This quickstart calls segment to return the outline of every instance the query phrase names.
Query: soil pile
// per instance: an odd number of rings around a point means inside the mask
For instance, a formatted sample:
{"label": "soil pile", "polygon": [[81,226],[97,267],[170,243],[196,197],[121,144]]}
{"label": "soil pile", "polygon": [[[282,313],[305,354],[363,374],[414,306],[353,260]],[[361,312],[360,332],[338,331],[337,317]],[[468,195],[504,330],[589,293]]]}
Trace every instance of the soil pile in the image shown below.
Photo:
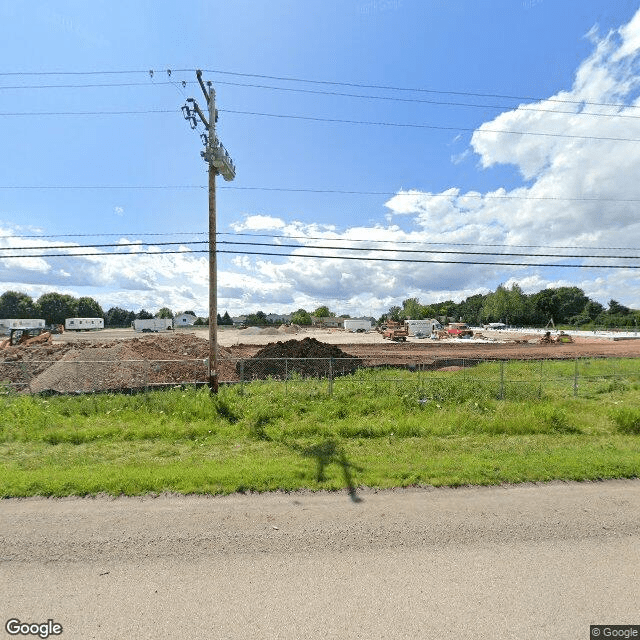
{"label": "soil pile", "polygon": [[279,341],[267,345],[256,353],[252,358],[236,363],[236,370],[239,377],[243,380],[272,378],[285,379],[293,373],[305,377],[324,377],[344,375],[353,373],[362,365],[362,361],[349,355],[336,346],[321,342],[314,338],[307,337],[302,340]]}

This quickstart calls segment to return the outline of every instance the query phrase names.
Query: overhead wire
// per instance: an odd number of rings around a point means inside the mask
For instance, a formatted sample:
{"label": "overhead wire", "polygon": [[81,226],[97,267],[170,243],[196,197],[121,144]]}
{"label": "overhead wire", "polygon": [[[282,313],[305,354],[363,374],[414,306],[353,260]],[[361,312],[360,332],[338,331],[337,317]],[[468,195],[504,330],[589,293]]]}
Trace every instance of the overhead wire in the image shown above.
{"label": "overhead wire", "polygon": [[[492,98],[538,102],[549,102],[589,106],[599,106],[638,109],[640,105],[631,105],[623,103],[614,103],[546,97],[485,92],[435,89],[423,87],[405,87],[393,85],[330,80],[323,80],[290,76],[283,76],[241,72],[217,69],[204,69],[203,72],[230,76],[243,77],[321,85],[340,86],[393,91],[425,93],[440,95],[454,95],[474,97]],[[137,70],[101,70],[79,71],[22,71],[0,72],[0,77],[7,76],[77,76],[86,75],[90,76],[99,75],[147,74],[151,71],[160,73],[168,71],[169,69],[148,70],[139,69]],[[170,69],[173,73],[194,73],[196,68]]]}
{"label": "overhead wire", "polygon": [[[431,193],[424,191],[413,190],[397,192],[391,191],[377,191],[283,187],[247,186],[219,185],[216,190],[230,190],[276,192],[327,194],[380,196],[391,197],[412,197],[425,196],[432,198],[505,200],[557,201],[578,202],[636,203],[640,202],[640,198],[579,197],[539,196],[533,196],[469,193],[454,194],[448,193]],[[148,190],[193,189],[204,190],[209,188],[205,185],[0,185],[0,190],[129,190]]]}
{"label": "overhead wire", "polygon": [[[638,247],[609,247],[582,245],[545,245],[541,244],[533,245],[497,243],[476,243],[451,241],[443,242],[420,240],[400,240],[361,238],[333,238],[325,236],[287,235],[259,233],[228,232],[217,231],[216,236],[234,236],[256,238],[261,238],[265,237],[277,239],[296,240],[315,240],[335,242],[372,242],[378,244],[411,245],[444,246],[492,247],[513,248],[524,248],[557,250],[562,249],[602,251],[640,251]],[[189,232],[138,232],[104,233],[41,234],[25,235],[0,235],[0,239],[17,238],[41,239],[75,237],[105,237],[118,236],[161,237],[187,235],[207,235],[209,231],[193,231]],[[152,244],[139,242],[127,243],[115,243],[102,246],[137,246],[141,244]],[[95,247],[95,244],[83,245],[69,245],[69,248]],[[202,241],[184,241],[176,244],[194,244]],[[10,250],[15,247],[5,247],[0,250]],[[218,240],[217,242],[238,243]],[[617,256],[603,256],[611,259]],[[52,247],[32,247],[36,249]],[[154,243],[154,245],[160,245],[164,243]],[[284,246],[279,243],[274,246]]]}
{"label": "overhead wire", "polygon": [[[527,263],[483,261],[437,260],[407,259],[392,257],[378,258],[374,257],[325,255],[315,254],[288,254],[256,251],[234,250],[218,250],[217,253],[240,255],[252,255],[291,258],[311,258],[387,262],[440,264],[456,264],[498,266],[531,267],[577,268],[628,269],[640,269],[640,265],[561,264],[555,263]],[[14,255],[0,257],[0,259],[21,258],[67,257],[84,257],[88,256],[111,257],[117,256],[126,257],[133,255],[151,255],[158,256],[174,254],[184,254],[186,251],[168,250],[163,252],[151,251],[142,251],[128,252],[124,254],[99,252],[94,253]],[[208,253],[208,250],[194,250],[188,253]]]}
{"label": "overhead wire", "polygon": [[[397,253],[442,254],[471,255],[500,256],[547,257],[573,259],[640,259],[639,255],[618,255],[614,256],[598,254],[568,254],[507,252],[440,249],[403,249],[379,247],[360,247],[310,244],[269,243],[232,240],[218,240],[217,245],[256,246],[274,248],[284,248],[324,250],[330,250]],[[8,247],[0,248],[0,251],[20,251],[69,249],[73,250],[89,248],[114,248],[137,247],[151,243],[131,242],[122,242],[118,243],[96,243],[81,245],[68,245],[28,246]],[[169,242],[154,242],[152,246],[201,245],[209,245],[208,239],[203,241]],[[0,258],[17,256],[4,256],[0,254]],[[194,251],[190,249],[183,252]]]}

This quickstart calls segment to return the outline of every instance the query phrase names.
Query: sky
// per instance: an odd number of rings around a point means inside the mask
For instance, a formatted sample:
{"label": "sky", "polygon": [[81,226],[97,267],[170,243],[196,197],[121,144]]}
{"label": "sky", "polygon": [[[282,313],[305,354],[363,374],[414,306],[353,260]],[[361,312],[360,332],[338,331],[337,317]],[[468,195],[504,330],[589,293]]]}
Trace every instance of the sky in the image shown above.
{"label": "sky", "polygon": [[54,2],[0,3],[0,134],[4,159],[0,166],[0,291],[19,290],[36,298],[49,291],[95,297],[104,308],[191,310],[208,315],[208,211],[207,166],[201,157],[203,125],[193,131],[180,111],[188,97],[206,107],[194,69],[214,86],[219,117],[215,132],[236,163],[236,180],[216,179],[219,312],[288,312],[325,305],[338,314],[378,316],[411,296],[426,304],[488,292],[517,282],[527,294],[557,286],[580,286],[592,299],[640,308],[640,30],[639,4],[625,0],[493,0],[487,4],[463,0],[235,0],[195,0],[189,3],[61,0]]}

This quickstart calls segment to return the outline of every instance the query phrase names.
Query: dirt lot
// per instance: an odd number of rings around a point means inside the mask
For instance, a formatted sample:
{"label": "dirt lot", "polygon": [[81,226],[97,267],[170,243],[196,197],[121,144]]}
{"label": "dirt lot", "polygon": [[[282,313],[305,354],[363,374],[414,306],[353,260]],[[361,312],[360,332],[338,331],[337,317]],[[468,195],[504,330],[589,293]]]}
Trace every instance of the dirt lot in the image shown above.
{"label": "dirt lot", "polygon": [[[147,335],[136,334],[130,329],[115,329],[93,332],[55,334],[49,344],[6,348],[0,358],[0,381],[8,382],[21,391],[40,392],[50,390],[69,392],[124,388],[205,380],[208,352],[208,330],[204,328]],[[448,340],[436,341],[412,338],[405,343],[388,342],[375,332],[359,334],[335,330],[316,330],[291,327],[278,329],[224,329],[219,332],[219,380],[224,381],[239,381],[237,361],[253,357],[264,345],[312,337],[328,345],[338,345],[348,356],[361,359],[364,366],[397,365],[419,365],[431,368],[443,368],[459,364],[461,360],[488,359],[560,359],[580,357],[640,357],[640,340],[615,341],[607,337],[575,337],[573,344],[539,344],[539,335],[508,332],[484,332],[483,338],[471,340]],[[299,350],[293,350],[289,357],[300,357]]]}

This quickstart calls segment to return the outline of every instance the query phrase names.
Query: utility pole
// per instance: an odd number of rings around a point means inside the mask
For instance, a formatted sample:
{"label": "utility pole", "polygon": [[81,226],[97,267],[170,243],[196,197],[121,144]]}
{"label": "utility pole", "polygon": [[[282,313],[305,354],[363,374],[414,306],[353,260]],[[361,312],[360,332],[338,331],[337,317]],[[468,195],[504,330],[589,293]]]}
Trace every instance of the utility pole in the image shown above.
{"label": "utility pole", "polygon": [[209,349],[208,382],[210,390],[214,394],[218,392],[217,349],[217,283],[216,206],[215,179],[218,174],[222,175],[226,182],[235,179],[235,167],[232,160],[227,151],[217,138],[215,131],[215,125],[218,119],[218,113],[215,107],[215,91],[210,81],[205,84],[202,79],[202,72],[197,70],[196,75],[207,104],[208,114],[208,120],[203,113],[195,99],[187,98],[187,104],[182,107],[184,117],[189,122],[192,129],[197,129],[199,119],[208,131],[200,135],[205,147],[200,156],[208,163],[209,213]]}

